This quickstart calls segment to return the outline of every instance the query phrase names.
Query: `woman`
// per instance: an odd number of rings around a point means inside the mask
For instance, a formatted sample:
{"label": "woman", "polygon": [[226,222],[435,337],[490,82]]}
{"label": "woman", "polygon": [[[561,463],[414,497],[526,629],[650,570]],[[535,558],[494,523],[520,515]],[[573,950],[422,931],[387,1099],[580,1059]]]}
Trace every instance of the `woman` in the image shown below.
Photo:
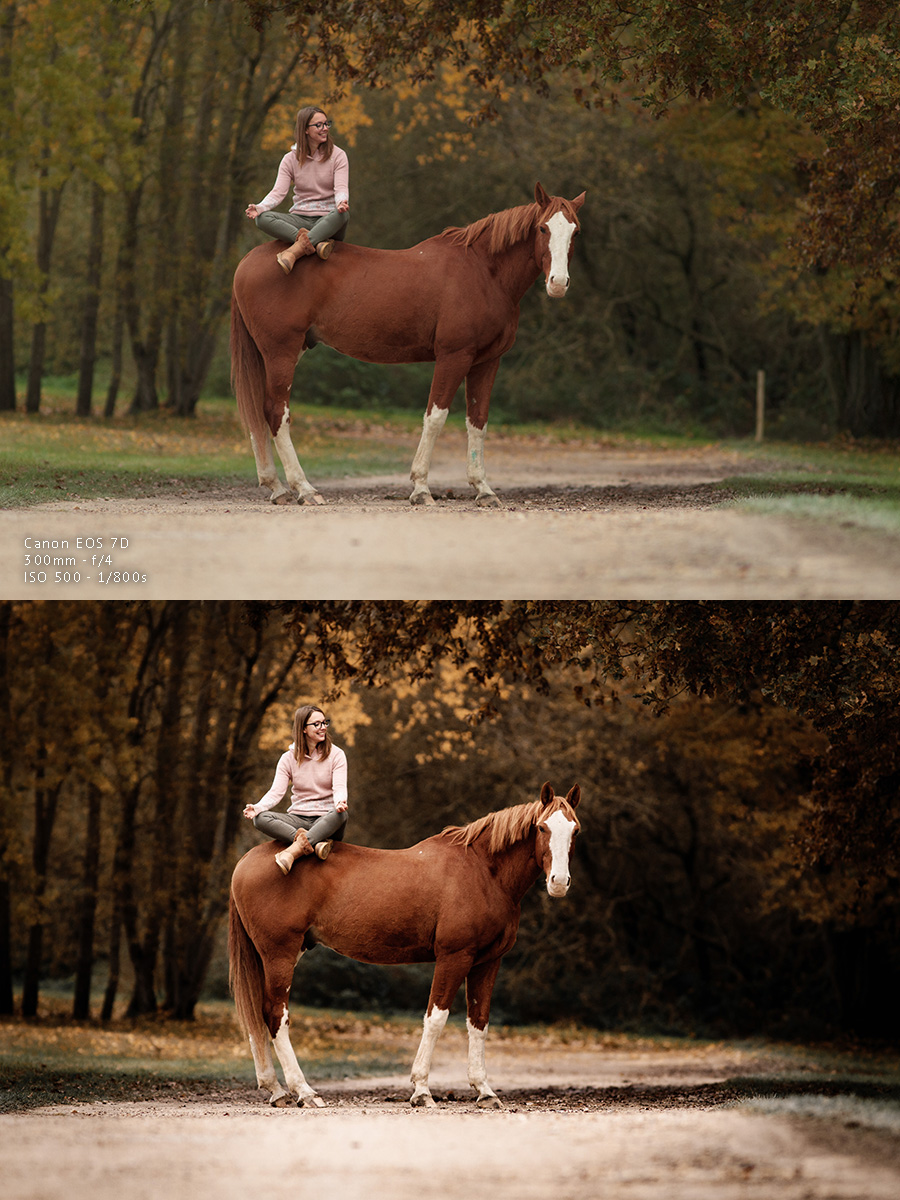
{"label": "woman", "polygon": [[[313,854],[323,861],[328,857],[334,840],[342,840],[348,817],[347,762],[345,752],[333,744],[327,731],[330,723],[319,707],[307,705],[297,709],[294,715],[292,744],[279,760],[272,786],[256,804],[247,804],[242,812],[262,833],[290,844],[275,856],[275,862],[284,874],[289,873],[296,858]],[[291,802],[287,813],[268,812],[282,800],[289,785],[291,789]]]}
{"label": "woman", "polygon": [[[280,163],[274,187],[261,202],[248,205],[245,213],[267,234],[289,244],[289,248],[276,256],[284,273],[290,273],[297,258],[315,253],[323,260],[328,258],[336,240],[343,240],[349,216],[349,165],[346,153],[334,144],[329,131],[331,124],[324,112],[316,106],[306,106],[298,113],[295,130],[295,143]],[[293,203],[289,213],[270,212],[283,201],[293,184]]]}

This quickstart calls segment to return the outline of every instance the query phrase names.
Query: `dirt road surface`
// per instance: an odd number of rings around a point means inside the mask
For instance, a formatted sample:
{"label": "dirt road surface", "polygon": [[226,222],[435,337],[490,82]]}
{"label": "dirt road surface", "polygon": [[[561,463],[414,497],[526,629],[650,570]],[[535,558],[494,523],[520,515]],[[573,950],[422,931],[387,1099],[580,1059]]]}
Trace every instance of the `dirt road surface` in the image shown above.
{"label": "dirt road surface", "polygon": [[[699,598],[776,599],[888,598],[900,594],[900,539],[861,529],[811,521],[742,514],[723,506],[723,491],[710,485],[754,464],[718,447],[653,451],[630,448],[589,449],[510,437],[490,443],[489,471],[503,509],[477,509],[463,476],[464,450],[449,434],[438,443],[431,483],[437,504],[426,510],[408,505],[409,483],[402,474],[320,485],[326,506],[271,506],[249,472],[247,485],[226,490],[163,489],[151,496],[50,503],[0,514],[0,599],[458,599]],[[26,556],[37,541],[50,543],[46,579],[29,577]]]}
{"label": "dirt road surface", "polygon": [[[567,1049],[533,1050],[489,1044],[490,1075],[505,1104],[503,1111],[477,1111],[464,1076],[464,1033],[447,1033],[435,1056],[431,1085],[439,1104],[429,1111],[408,1107],[409,1082],[401,1077],[318,1085],[328,1107],[319,1110],[271,1109],[245,1084],[213,1086],[200,1095],[175,1082],[161,1084],[161,1098],[140,1102],[66,1103],[0,1118],[0,1169],[4,1200],[189,1200],[306,1195],[329,1200],[470,1200],[474,1195],[503,1200],[895,1200],[900,1193],[900,1111],[875,1101],[835,1095],[828,1072],[807,1063],[778,1061],[731,1047],[711,1047],[685,1054]],[[796,1107],[770,1110],[751,1093],[797,1092]]]}

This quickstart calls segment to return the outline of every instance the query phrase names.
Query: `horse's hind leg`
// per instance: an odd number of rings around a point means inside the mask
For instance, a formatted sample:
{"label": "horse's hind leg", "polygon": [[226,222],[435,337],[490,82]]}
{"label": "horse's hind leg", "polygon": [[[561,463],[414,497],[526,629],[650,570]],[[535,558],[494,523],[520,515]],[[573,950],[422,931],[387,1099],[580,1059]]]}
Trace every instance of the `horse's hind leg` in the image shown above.
{"label": "horse's hind leg", "polygon": [[500,959],[473,967],[466,980],[468,1048],[468,1078],[471,1085],[478,1093],[477,1106],[484,1108],[503,1108],[502,1104],[488,1083],[485,1064],[485,1043],[487,1032],[491,998],[500,964]]}
{"label": "horse's hind leg", "polygon": [[467,480],[476,490],[476,504],[483,507],[502,507],[501,502],[487,482],[484,464],[484,445],[491,392],[500,362],[498,358],[474,366],[466,378],[467,428]]}
{"label": "horse's hind leg", "polygon": [[[287,960],[266,964],[263,1007],[263,1017],[270,1034],[276,1055],[282,1068],[288,1092],[293,1096],[300,1107],[324,1107],[324,1102],[307,1082],[297,1060],[289,1035],[289,1017],[287,1001],[295,964]],[[271,1104],[278,1106],[288,1093],[280,1089],[280,1094],[273,1093],[270,1099]],[[256,1060],[258,1050],[254,1047],[253,1052]],[[257,1073],[259,1079],[259,1064],[257,1059]],[[268,1082],[259,1085],[269,1087]],[[271,1073],[274,1079],[274,1066]]]}
{"label": "horse's hind leg", "polygon": [[[266,417],[278,455],[281,461],[290,493],[277,480],[270,446],[266,448],[271,469],[277,488],[273,488],[272,503],[285,502],[285,494],[296,496],[298,504],[312,503],[323,504],[325,500],[309,482],[299,461],[291,439],[289,402],[290,390],[295,368],[303,354],[302,350],[296,360],[281,358],[266,365]],[[260,475],[260,456],[257,452],[257,468]]]}
{"label": "horse's hind leg", "polygon": [[271,492],[270,501],[277,504],[292,503],[295,495],[281,481],[278,476],[272,451],[272,442],[268,435],[260,439],[251,432],[250,439],[256,463],[259,486],[268,488]]}

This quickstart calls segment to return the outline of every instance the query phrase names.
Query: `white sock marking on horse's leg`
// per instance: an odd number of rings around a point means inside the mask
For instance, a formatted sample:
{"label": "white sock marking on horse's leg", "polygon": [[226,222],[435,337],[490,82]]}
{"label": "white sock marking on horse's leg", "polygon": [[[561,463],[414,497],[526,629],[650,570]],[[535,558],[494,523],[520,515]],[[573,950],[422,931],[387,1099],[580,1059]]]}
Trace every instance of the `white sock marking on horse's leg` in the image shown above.
{"label": "white sock marking on horse's leg", "polygon": [[467,438],[467,480],[476,490],[476,500],[485,497],[495,497],[495,494],[487,482],[484,464],[484,446],[487,429],[487,425],[480,429],[473,425],[467,416],[466,422]]}
{"label": "white sock marking on horse's leg", "polygon": [[259,444],[254,434],[250,433],[250,438],[256,464],[259,486],[270,488],[272,503],[289,491],[278,477],[273,455],[271,439],[266,435],[263,445]]}
{"label": "white sock marking on horse's leg", "polygon": [[270,1104],[275,1102],[288,1094],[278,1080],[271,1051],[271,1044],[268,1039],[261,1044],[251,1035],[249,1039],[251,1051],[254,1062],[258,1088],[267,1090],[270,1094]]}
{"label": "white sock marking on horse's leg", "polygon": [[409,1103],[416,1105],[430,1106],[434,1103],[428,1086],[428,1080],[434,1048],[449,1016],[449,1010],[433,1009],[423,1020],[423,1034],[412,1066],[411,1079],[415,1089]]}
{"label": "white sock marking on horse's leg", "polygon": [[410,499],[413,503],[430,503],[432,499],[428,484],[428,476],[435,443],[446,422],[449,409],[435,408],[423,417],[423,431],[412,464],[410,476],[414,486]]}
{"label": "white sock marking on horse's leg", "polygon": [[496,1094],[487,1082],[485,1059],[485,1043],[488,1026],[481,1031],[467,1019],[468,1043],[468,1079],[472,1087],[478,1091],[479,1100],[485,1097],[491,1097],[496,1098]]}
{"label": "white sock marking on horse's leg", "polygon": [[289,1015],[286,1005],[274,1043],[274,1048],[282,1068],[288,1090],[301,1102],[307,1100],[313,1103],[317,1101],[321,1104],[319,1097],[306,1081],[295,1054],[289,1035]]}
{"label": "white sock marking on horse's leg", "polygon": [[284,469],[288,484],[301,501],[308,499],[322,500],[319,494],[306,477],[298,458],[291,439],[289,411],[286,407],[281,424],[274,438],[275,445]]}

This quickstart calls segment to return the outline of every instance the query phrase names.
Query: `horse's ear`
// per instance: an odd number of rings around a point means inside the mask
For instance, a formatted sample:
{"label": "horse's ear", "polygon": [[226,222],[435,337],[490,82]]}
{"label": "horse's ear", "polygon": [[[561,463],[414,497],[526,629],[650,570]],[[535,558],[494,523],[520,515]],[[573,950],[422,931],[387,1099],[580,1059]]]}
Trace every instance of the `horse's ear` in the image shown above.
{"label": "horse's ear", "polygon": [[549,204],[550,198],[540,183],[539,181],[535,186],[535,201],[542,206],[545,206]]}
{"label": "horse's ear", "polygon": [[568,803],[573,809],[577,807],[581,798],[581,790],[579,785],[574,785],[570,790],[566,798]]}
{"label": "horse's ear", "polygon": [[586,192],[582,192],[579,196],[575,198],[570,202],[572,206],[576,211],[580,209],[584,202],[586,194]]}
{"label": "horse's ear", "polygon": [[544,806],[548,805],[554,798],[554,793],[549,781],[543,784],[540,795],[540,800]]}

